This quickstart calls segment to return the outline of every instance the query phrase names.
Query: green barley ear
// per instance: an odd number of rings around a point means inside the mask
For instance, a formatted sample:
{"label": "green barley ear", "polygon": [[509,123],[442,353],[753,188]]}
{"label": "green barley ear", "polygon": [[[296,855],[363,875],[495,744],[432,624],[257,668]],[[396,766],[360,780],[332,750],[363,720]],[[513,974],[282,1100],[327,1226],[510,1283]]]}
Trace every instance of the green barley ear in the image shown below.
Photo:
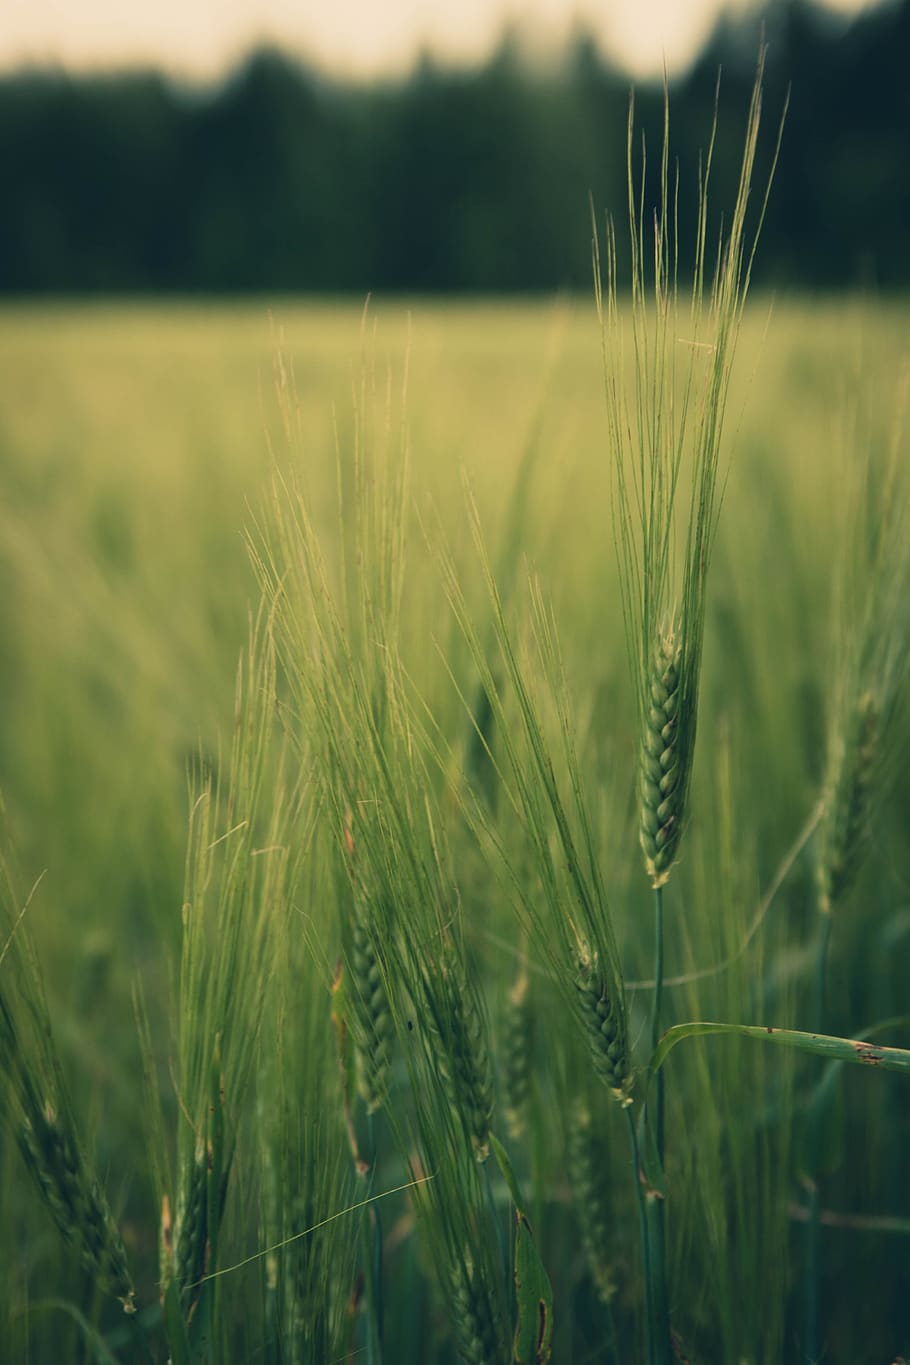
{"label": "green barley ear", "polygon": [[479,996],[469,983],[464,969],[450,949],[446,954],[441,971],[433,984],[427,981],[434,1061],[453,1114],[460,1117],[477,1161],[482,1163],[487,1159],[494,1104],[494,1090],[491,1060],[486,1037],[486,1027]]}
{"label": "green barley ear", "polygon": [[582,1099],[576,1099],[571,1105],[567,1149],[569,1178],[589,1269],[600,1298],[606,1304],[613,1296],[616,1288],[612,1272],[610,1240],[611,1214],[606,1193],[606,1174],[609,1168],[603,1143],[598,1141],[594,1131],[590,1109]]}
{"label": "green barley ear", "polygon": [[668,879],[681,834],[689,765],[681,728],[682,679],[681,674],[682,652],[672,633],[661,637],[654,653],[647,685],[648,706],[640,753],[640,842],[645,858],[646,870],[656,888]]}
{"label": "green barley ear", "polygon": [[450,1289],[453,1321],[455,1326],[458,1353],[465,1365],[499,1365],[499,1334],[497,1330],[493,1302],[481,1268],[475,1264],[467,1251],[463,1256],[454,1257],[450,1272]]}
{"label": "green barley ear", "polygon": [[100,1182],[81,1141],[56,1045],[38,960],[21,921],[30,900],[17,912],[19,902],[4,854],[0,851],[0,986],[0,1073],[5,1083],[3,1112],[29,1173],[65,1241],[71,1244],[102,1290],[118,1298],[127,1313],[135,1312],[134,1293],[123,1241]]}
{"label": "green barley ear", "polygon": [[525,1131],[530,1089],[534,1018],[526,968],[522,967],[520,974],[509,993],[503,1014],[501,1031],[503,1107],[507,1129],[512,1140],[519,1140]]}
{"label": "green barley ear", "polygon": [[613,527],[630,670],[635,691],[640,742],[640,836],[647,872],[656,888],[666,881],[679,848],[694,748],[708,575],[725,478],[721,465],[726,406],[755,250],[777,157],[776,150],[764,192],[755,203],[752,187],[761,115],[764,56],[761,52],[747,121],[737,196],[712,241],[713,185],[711,177],[717,128],[717,107],[706,153],[700,167],[691,280],[681,280],[678,174],[671,172],[669,98],[665,93],[663,141],[658,161],[656,205],[647,202],[644,147],[637,155],[633,109],[630,105],[627,151],[628,242],[631,262],[631,294],[619,280],[617,228],[608,221],[603,253],[596,233],[594,245],[595,294],[601,330],[608,432],[614,488]]}
{"label": "green barley ear", "polygon": [[355,911],[352,917],[350,951],[352,1015],[351,1022],[357,1060],[358,1089],[370,1114],[377,1112],[387,1097],[394,1028],[382,967],[374,935],[364,916]]}
{"label": "green barley ear", "polygon": [[135,1311],[134,1292],[122,1239],[99,1183],[91,1174],[78,1144],[73,1124],[66,1114],[57,1112],[48,1101],[43,1108],[28,1104],[17,1131],[18,1144],[27,1168],[42,1194],[64,1240],[77,1246],[82,1264],[93,1273],[100,1288],[118,1298],[128,1314]]}
{"label": "green barley ear", "polygon": [[631,1072],[626,1015],[620,984],[614,980],[611,972],[602,968],[598,953],[581,944],[577,953],[574,980],[578,1016],[586,1036],[594,1070],[623,1105],[630,1104]]}
{"label": "green barley ear", "polygon": [[867,690],[858,699],[854,707],[848,734],[834,749],[830,760],[825,817],[820,839],[816,873],[819,910],[828,914],[849,892],[857,874],[869,836],[869,824],[879,743],[880,708],[872,692]]}
{"label": "green barley ear", "polygon": [[174,1253],[174,1270],[181,1306],[185,1319],[190,1319],[201,1292],[201,1283],[206,1272],[206,1251],[208,1242],[207,1167],[204,1145],[197,1144],[191,1165],[185,1174],[183,1185],[178,1201],[173,1237]]}
{"label": "green barley ear", "polygon": [[204,1126],[183,1149],[178,1167],[178,1190],[175,1215],[172,1223],[169,1198],[163,1197],[160,1248],[162,1302],[166,1300],[171,1285],[176,1292],[183,1321],[193,1333],[206,1331],[197,1321],[210,1307],[210,1302],[202,1303],[207,1287],[207,1277],[214,1268],[226,1197],[230,1163],[226,1153],[224,1113],[224,1082],[221,1067],[220,1043],[216,1041],[209,1076],[209,1091]]}

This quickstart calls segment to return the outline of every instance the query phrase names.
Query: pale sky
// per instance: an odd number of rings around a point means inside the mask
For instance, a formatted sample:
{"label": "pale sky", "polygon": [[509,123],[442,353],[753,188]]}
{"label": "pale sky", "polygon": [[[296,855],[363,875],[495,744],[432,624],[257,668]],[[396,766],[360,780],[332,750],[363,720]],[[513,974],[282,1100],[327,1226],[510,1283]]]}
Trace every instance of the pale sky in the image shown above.
{"label": "pale sky", "polygon": [[[137,63],[164,65],[183,75],[202,78],[218,74],[258,41],[272,40],[341,74],[370,75],[407,68],[422,45],[453,61],[469,61],[484,57],[507,20],[530,21],[543,46],[564,37],[575,19],[597,33],[605,50],[639,76],[685,65],[696,53],[721,9],[739,11],[756,7],[758,0],[0,0],[0,68],[8,69],[23,62],[63,64],[77,68],[120,67]],[[875,0],[824,0],[828,8],[852,14],[869,7]]]}

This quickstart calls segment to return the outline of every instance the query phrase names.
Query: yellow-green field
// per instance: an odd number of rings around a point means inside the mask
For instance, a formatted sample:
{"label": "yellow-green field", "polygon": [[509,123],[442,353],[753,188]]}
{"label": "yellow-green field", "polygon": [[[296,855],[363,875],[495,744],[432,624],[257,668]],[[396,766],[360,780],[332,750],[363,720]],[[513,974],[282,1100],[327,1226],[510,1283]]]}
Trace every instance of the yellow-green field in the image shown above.
{"label": "yellow-green field", "polygon": [[[553,1282],[556,1362],[644,1361],[643,1292],[627,1137],[618,1107],[590,1088],[545,955],[522,944],[510,875],[538,876],[504,777],[495,838],[478,835],[457,776],[469,750],[478,669],[447,600],[445,563],[456,575],[485,650],[496,638],[466,502],[471,488],[522,665],[534,671],[529,585],[537,583],[558,627],[592,835],[627,982],[651,975],[651,905],[635,832],[636,733],[613,536],[612,470],[600,330],[592,301],[305,303],[7,305],[0,312],[0,771],[6,856],[16,867],[9,925],[40,875],[15,948],[0,956],[0,1002],[28,930],[44,980],[67,1093],[124,1238],[138,1295],[138,1335],[59,1233],[21,1159],[13,1122],[0,1131],[1,1222],[0,1359],[27,1360],[323,1361],[380,1359],[369,1325],[382,1298],[385,1365],[455,1360],[452,1325],[471,1289],[439,1280],[434,1239],[417,1233],[434,1209],[400,1193],[381,1204],[384,1252],[363,1209],[336,1222],[337,1239],[294,1270],[279,1251],[221,1279],[209,1340],[182,1358],[159,1307],[161,1195],[180,1203],[160,1153],[212,1152],[180,1093],[180,980],[209,968],[187,963],[188,772],[227,773],[238,668],[261,598],[248,547],[280,540],[277,504],[299,485],[329,560],[346,545],[354,604],[387,561],[357,519],[399,515],[394,495],[376,487],[407,445],[409,467],[398,635],[409,704],[428,721],[421,761],[399,771],[416,824],[441,822],[439,860],[490,1030],[498,1085],[493,1130],[505,1141],[509,992],[527,955],[538,1024],[525,1131],[509,1146],[541,1256]],[[840,684],[838,651],[876,587],[848,569],[847,608],[836,594],[861,516],[874,528],[909,497],[910,445],[895,429],[910,345],[906,303],[751,298],[743,322],[722,444],[723,503],[707,598],[698,741],[685,843],[666,893],[666,975],[693,979],[665,990],[664,1025],[697,1018],[812,1030],[818,922],[814,867],[830,725]],[[667,1063],[666,1224],[670,1321],[693,1365],[805,1361],[807,1278],[818,1283],[824,1361],[888,1365],[910,1349],[906,1288],[910,1223],[910,1080],[740,1039],[685,1040]],[[408,1108],[409,1035],[428,1021],[397,1015],[392,1099],[366,1127],[361,1098],[348,1097],[363,1151],[377,1151],[373,1176],[354,1176],[330,1018],[335,961],[357,959],[345,932],[344,841],[359,855],[357,821],[342,835],[331,743],[300,700],[280,638],[275,728],[294,815],[277,829],[301,836],[283,883],[262,893],[286,915],[237,998],[241,1027],[258,1016],[249,991],[269,997],[262,1022],[250,1026],[249,1082],[236,1108],[228,1076],[224,1101],[233,1159],[217,1268],[225,1268],[419,1172],[405,1162],[423,1130]],[[893,1018],[876,1043],[908,1045],[910,872],[906,679],[887,715],[857,876],[833,917],[823,1033],[853,1038]],[[273,1078],[276,1055],[301,1047],[299,1100],[306,1196],[276,1185],[292,1212],[276,1220],[262,1133],[294,1104],[294,1085]],[[301,1330],[279,1287],[296,1274],[302,1313],[331,1300],[324,1334]],[[863,501],[857,469],[881,470],[898,440],[897,482]],[[138,993],[164,1117],[159,1132],[144,1082]],[[571,1116],[580,1096],[604,1149],[580,1154]],[[300,673],[326,664],[326,639],[299,626]],[[502,1223],[506,1265],[512,1256],[507,1187],[496,1174],[485,1189]],[[389,648],[353,610],[355,657]],[[630,991],[630,1041],[645,1046],[645,993]],[[808,1187],[818,1187],[821,1246],[807,1252]],[[535,691],[554,737],[561,713],[540,672]],[[500,1361],[478,1328],[462,1359]],[[270,801],[260,793],[248,821],[271,829]],[[212,843],[234,825],[213,797]],[[881,618],[907,637],[910,609]],[[697,969],[731,958],[728,969],[697,979]],[[365,770],[359,800],[379,801]],[[205,953],[224,930],[214,912]],[[299,993],[284,970],[299,958]],[[309,1186],[324,1171],[323,1203]],[[265,789],[282,764],[267,761]]]}

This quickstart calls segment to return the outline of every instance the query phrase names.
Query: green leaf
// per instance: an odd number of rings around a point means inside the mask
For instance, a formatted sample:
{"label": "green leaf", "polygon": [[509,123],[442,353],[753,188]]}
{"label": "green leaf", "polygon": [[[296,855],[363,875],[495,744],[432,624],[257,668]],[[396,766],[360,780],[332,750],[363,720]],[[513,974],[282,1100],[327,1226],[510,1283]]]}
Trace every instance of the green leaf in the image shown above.
{"label": "green leaf", "polygon": [[490,1137],[491,1148],[510,1193],[516,1212],[515,1270],[516,1307],[517,1311],[513,1348],[515,1365],[544,1365],[551,1359],[553,1326],[553,1302],[551,1285],[536,1244],[530,1222],[523,1211],[523,1199],[511,1161],[502,1143],[493,1132]]}
{"label": "green leaf", "polygon": [[539,1254],[530,1224],[522,1212],[516,1208],[515,1282],[517,1309],[517,1317],[513,1348],[516,1365],[544,1365],[551,1360],[553,1327],[553,1301],[550,1281]]}
{"label": "green leaf", "polygon": [[737,1035],[825,1057],[833,1061],[850,1062],[910,1074],[910,1050],[878,1046],[866,1041],[771,1027],[708,1022],[691,1022],[672,1027],[663,1036],[653,1056],[648,1073],[648,1085],[663,1064],[671,1050],[684,1038],[717,1034]]}

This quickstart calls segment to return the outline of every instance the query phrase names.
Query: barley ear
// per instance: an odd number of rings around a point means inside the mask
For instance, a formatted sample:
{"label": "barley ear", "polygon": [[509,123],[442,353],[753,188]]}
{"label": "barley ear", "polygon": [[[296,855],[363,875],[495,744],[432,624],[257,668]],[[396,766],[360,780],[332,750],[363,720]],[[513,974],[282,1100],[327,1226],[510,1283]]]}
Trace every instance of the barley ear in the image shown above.
{"label": "barley ear", "polygon": [[381,1107],[387,1095],[394,1027],[381,964],[370,929],[360,916],[354,915],[351,933],[351,962],[353,981],[354,1040],[357,1057],[358,1089],[371,1115]]}
{"label": "barley ear", "polygon": [[26,1165],[39,1188],[64,1240],[78,1246],[81,1261],[97,1278],[99,1286],[119,1299],[127,1313],[135,1312],[134,1292],[122,1239],[100,1186],[90,1173],[65,1112],[58,1113],[49,1102],[24,1117],[17,1132],[19,1146]]}
{"label": "barley ear", "polygon": [[485,1161],[489,1154],[494,1098],[493,1074],[484,1021],[479,1004],[456,965],[446,973],[444,1002],[445,1016],[436,1032],[436,1055],[438,1068],[450,1106],[463,1123],[478,1163]]}
{"label": "barley ear", "polygon": [[610,1262],[610,1212],[605,1192],[605,1180],[608,1167],[604,1146],[595,1136],[590,1109],[584,1101],[576,1099],[571,1106],[567,1149],[569,1178],[589,1269],[601,1300],[606,1303],[612,1298],[616,1288]]}
{"label": "barley ear", "polygon": [[527,971],[523,969],[509,993],[502,1019],[502,1079],[505,1119],[510,1138],[518,1141],[525,1129],[530,1090],[533,1013],[529,996]]}
{"label": "barley ear", "polygon": [[450,1290],[458,1353],[465,1365],[497,1365],[500,1358],[499,1337],[490,1295],[483,1277],[467,1253],[463,1258],[455,1258],[450,1271]]}
{"label": "barley ear", "polygon": [[631,1073],[624,1005],[619,991],[601,967],[597,953],[584,946],[578,949],[574,980],[578,1015],[586,1036],[595,1072],[609,1087],[617,1099],[624,1105],[630,1103]]}
{"label": "barley ear", "polygon": [[850,732],[833,757],[830,767],[826,813],[816,870],[819,910],[829,914],[851,889],[859,869],[869,836],[869,822],[873,794],[879,734],[879,708],[872,692],[864,691],[854,707]]}
{"label": "barley ear", "polygon": [[178,1207],[174,1231],[176,1280],[184,1319],[189,1320],[198,1301],[207,1267],[208,1221],[207,1197],[208,1193],[207,1164],[204,1146],[198,1143],[194,1155],[192,1165],[187,1173]]}
{"label": "barley ear", "polygon": [[667,882],[680,840],[686,784],[685,757],[680,728],[682,687],[681,648],[672,635],[663,636],[655,651],[648,678],[647,705],[640,754],[640,842],[645,858],[646,869],[655,888]]}

